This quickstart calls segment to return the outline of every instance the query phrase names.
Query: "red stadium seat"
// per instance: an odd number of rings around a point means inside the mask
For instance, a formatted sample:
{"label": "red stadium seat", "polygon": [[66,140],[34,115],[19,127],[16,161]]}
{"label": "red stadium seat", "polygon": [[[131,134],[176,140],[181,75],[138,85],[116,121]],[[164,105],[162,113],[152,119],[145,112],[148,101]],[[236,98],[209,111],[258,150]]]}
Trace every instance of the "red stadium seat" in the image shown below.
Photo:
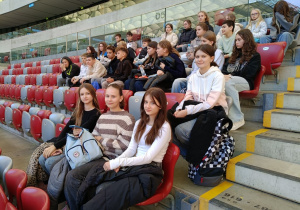
{"label": "red stadium seat", "polygon": [[1,84],[0,87],[0,94],[1,98],[4,98],[5,96],[5,86],[7,85]]}
{"label": "red stadium seat", "polygon": [[56,74],[61,73],[60,64],[54,64],[52,68],[52,74]]}
{"label": "red stadium seat", "polygon": [[49,86],[48,88],[44,90],[43,95],[43,104],[47,106],[48,107],[54,107],[53,102],[53,93],[54,89],[58,89],[58,86]]}
{"label": "red stadium seat", "polygon": [[5,75],[1,75],[0,78],[0,84],[4,84],[4,81]]}
{"label": "red stadium seat", "polygon": [[40,86],[40,87],[35,89],[35,100],[36,104],[40,105],[38,106],[42,106],[44,105],[43,100],[44,90],[48,88],[48,86]]}
{"label": "red stadium seat", "polygon": [[96,94],[97,98],[101,113],[106,113],[108,109],[105,103],[105,89],[98,89],[96,92]]}
{"label": "red stadium seat", "polygon": [[30,85],[36,85],[36,79],[37,75],[36,74],[32,74],[31,76],[30,74]]}
{"label": "red stadium seat", "polygon": [[261,82],[262,78],[265,73],[265,67],[263,66],[261,66],[261,68],[257,75],[256,76],[255,80],[254,81],[254,89],[252,90],[247,90],[239,92],[239,97],[242,98],[254,98],[258,95]]}
{"label": "red stadium seat", "polygon": [[10,89],[11,85],[10,84],[6,84],[5,89],[5,98],[10,99]]}
{"label": "red stadium seat", "polygon": [[64,94],[65,99],[64,104],[69,111],[73,111],[76,105],[76,104],[78,97],[78,87],[73,87],[69,89],[70,90],[65,91],[65,96]]}
{"label": "red stadium seat", "polygon": [[25,85],[30,85],[30,79],[31,75],[25,75]]}
{"label": "red stadium seat", "polygon": [[34,62],[26,62],[25,65],[25,67],[32,67],[32,63]]}
{"label": "red stadium seat", "polygon": [[21,88],[24,86],[22,85],[16,85],[14,90],[15,92],[14,96],[15,94],[15,100],[20,101],[21,101]]}
{"label": "red stadium seat", "polygon": [[[158,202],[165,198],[170,192],[172,188],[173,184],[174,172],[175,166],[180,154],[180,150],[179,149],[175,144],[171,143],[170,143],[166,153],[162,162],[162,167],[164,172],[162,184],[159,186],[154,195],[145,201],[142,202],[136,205],[141,206],[143,206],[153,204]],[[174,205],[173,203],[173,208],[171,209],[174,209]]]}
{"label": "red stadium seat", "polygon": [[12,204],[15,198],[17,202],[17,205],[18,209],[22,209],[21,194],[21,193],[26,186],[27,182],[27,175],[25,171],[18,169],[9,169],[5,175],[5,179],[8,192],[9,196],[9,200]]}
{"label": "red stadium seat", "polygon": [[41,67],[34,67],[35,69],[33,73],[34,74],[41,74]]}
{"label": "red stadium seat", "polygon": [[17,75],[17,73],[18,69],[13,69],[12,72],[13,75]]}
{"label": "red stadium seat", "polygon": [[32,75],[33,74],[37,74],[37,73],[36,69],[37,71],[36,67],[32,67],[31,70]]}
{"label": "red stadium seat", "polygon": [[11,105],[15,102],[7,101],[2,105],[0,105],[0,121],[3,125],[5,122],[5,108],[7,107],[11,107]]}
{"label": "red stadium seat", "polygon": [[11,69],[11,64],[9,64],[7,68],[10,69]]}
{"label": "red stadium seat", "polygon": [[74,64],[78,65],[77,66],[81,67],[81,63],[79,62]]}
{"label": "red stadium seat", "polygon": [[22,129],[22,115],[23,111],[29,112],[30,106],[28,105],[23,105],[25,104],[18,106],[18,109],[14,109],[13,112],[13,124],[15,128],[19,131],[23,130]]}
{"label": "red stadium seat", "polygon": [[11,86],[10,84],[9,93],[9,97],[13,100],[15,100],[15,90],[17,85],[12,84]]}
{"label": "red stadium seat", "polygon": [[80,61],[80,60],[79,56],[71,56],[70,59],[71,59],[73,63],[79,63]]}
{"label": "red stadium seat", "polygon": [[48,85],[51,86],[56,86],[57,84],[57,74],[50,74],[48,80]]}
{"label": "red stadium seat", "polygon": [[63,122],[63,124],[57,123],[59,124],[56,124],[55,136],[58,137],[64,128],[67,124],[69,122],[70,118],[65,118]]}
{"label": "red stadium seat", "polygon": [[49,78],[50,74],[44,74],[42,77],[42,85],[44,86],[48,86],[49,84]]}
{"label": "red stadium seat", "polygon": [[124,110],[128,111],[129,109],[128,107],[129,99],[132,95],[133,97],[133,92],[130,90],[123,90],[122,93],[123,91],[124,103]]}
{"label": "red stadium seat", "polygon": [[[277,70],[276,70],[281,64],[283,60],[284,56],[284,50],[286,46],[286,42],[273,42],[275,43],[259,44],[257,46],[257,52],[260,53],[261,57],[261,65],[265,66],[265,75],[274,75],[276,79],[276,83],[279,83],[279,74]],[[264,76],[262,80],[264,84]]]}
{"label": "red stadium seat", "polygon": [[19,68],[17,76],[18,75],[22,75],[23,73],[23,68]]}
{"label": "red stadium seat", "polygon": [[60,58],[56,58],[58,59],[55,59],[55,64],[60,64]]}
{"label": "red stadium seat", "polygon": [[39,188],[33,187],[27,187],[22,191],[21,195],[22,205],[23,210],[49,210],[50,208],[50,200],[48,194],[43,190]]}
{"label": "red stadium seat", "polygon": [[30,120],[30,125],[31,129],[30,132],[35,140],[41,142],[42,130],[42,120],[44,119],[48,119],[52,112],[49,110],[41,110],[36,114],[38,115],[31,115]]}
{"label": "red stadium seat", "polygon": [[0,209],[3,210],[17,210],[13,204],[9,202],[1,185],[0,186]]}
{"label": "red stadium seat", "polygon": [[36,64],[36,66],[41,66],[41,61],[37,61]]}
{"label": "red stadium seat", "polygon": [[138,56],[143,48],[137,48],[135,52],[136,54],[136,56]]}
{"label": "red stadium seat", "polygon": [[51,65],[55,64],[55,59],[51,59],[49,65]]}
{"label": "red stadium seat", "polygon": [[11,84],[16,84],[16,75],[13,75],[11,78]]}
{"label": "red stadium seat", "polygon": [[165,93],[165,94],[167,98],[167,110],[171,109],[174,104],[178,102],[179,104],[182,101],[185,95],[184,93]]}
{"label": "red stadium seat", "polygon": [[27,74],[33,74],[33,68],[36,68],[34,67],[28,67],[27,70]]}
{"label": "red stadium seat", "polygon": [[35,97],[36,89],[40,87],[41,86],[36,86],[34,85],[30,87],[27,89],[27,99],[29,103],[34,104],[35,104]]}

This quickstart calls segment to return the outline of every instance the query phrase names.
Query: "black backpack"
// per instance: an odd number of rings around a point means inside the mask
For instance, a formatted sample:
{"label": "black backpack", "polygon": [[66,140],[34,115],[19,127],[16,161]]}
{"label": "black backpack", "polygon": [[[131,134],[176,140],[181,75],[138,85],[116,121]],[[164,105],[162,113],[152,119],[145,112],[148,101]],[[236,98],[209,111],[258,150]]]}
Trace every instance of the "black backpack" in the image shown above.
{"label": "black backpack", "polygon": [[227,164],[229,160],[232,156],[234,152],[235,142],[233,138],[229,135],[229,131],[232,127],[232,121],[228,118],[221,118],[217,123],[214,133],[212,137],[212,141],[200,164],[196,165],[189,163],[188,173],[188,177],[197,185],[206,186],[210,186],[210,187],[218,185],[221,181],[224,173],[226,169]]}

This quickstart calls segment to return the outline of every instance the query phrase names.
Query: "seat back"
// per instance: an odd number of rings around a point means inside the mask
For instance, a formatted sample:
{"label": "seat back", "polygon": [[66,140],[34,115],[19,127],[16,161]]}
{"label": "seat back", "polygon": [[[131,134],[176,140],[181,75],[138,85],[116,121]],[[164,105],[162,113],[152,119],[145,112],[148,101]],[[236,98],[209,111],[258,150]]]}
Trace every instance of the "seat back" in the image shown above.
{"label": "seat back", "polygon": [[47,74],[41,74],[42,76],[42,80],[41,85],[46,86],[50,85],[49,84],[49,76],[51,75]]}
{"label": "seat back", "polygon": [[35,104],[35,97],[36,89],[40,87],[40,86],[33,85],[27,89],[27,101],[32,104]]}
{"label": "seat back", "polygon": [[48,80],[48,82],[49,86],[56,86],[57,84],[57,74],[50,74]]}
{"label": "seat back", "polygon": [[4,156],[0,156],[0,181],[2,181],[3,188],[6,193],[7,191],[6,183],[5,176],[5,175],[9,169],[11,169],[13,165],[12,159],[10,157]]}
{"label": "seat back", "polygon": [[59,89],[54,89],[53,92],[53,103],[56,108],[62,108],[64,105],[64,97],[65,91],[69,89],[69,87],[65,86],[61,87],[57,88]]}
{"label": "seat back", "polygon": [[71,89],[65,91],[64,100],[64,104],[69,111],[73,111],[76,105],[78,97],[78,87],[74,87],[70,88]]}
{"label": "seat back", "polygon": [[51,111],[49,110],[42,110],[38,111],[37,115],[31,115],[30,118],[30,132],[35,140],[41,142],[42,132],[42,120],[45,119],[49,119],[50,114],[51,116]]}
{"label": "seat back", "polygon": [[27,103],[28,102],[27,97],[27,89],[31,87],[31,85],[26,85],[28,86],[23,86],[21,89],[21,100],[25,103]]}
{"label": "seat back", "polygon": [[128,111],[129,109],[128,107],[129,99],[132,95],[133,97],[133,92],[130,90],[122,90],[124,99],[124,110]]}
{"label": "seat back", "polygon": [[59,124],[63,123],[63,121],[65,117],[66,116],[60,113],[54,113],[49,116],[49,119],[43,119],[42,124],[42,139],[43,141],[47,141],[55,137],[56,131],[56,125]]}
{"label": "seat back", "polygon": [[22,206],[23,210],[49,210],[50,208],[50,200],[47,193],[41,189],[33,187],[28,187],[24,189],[21,194]]}
{"label": "seat back", "polygon": [[17,101],[21,101],[21,87],[22,89],[23,85],[16,85],[14,91],[15,100]]}
{"label": "seat back", "polygon": [[15,93],[16,85],[12,85],[14,84],[10,85],[9,92],[9,97],[13,100],[15,100]]}
{"label": "seat back", "polygon": [[0,209],[3,210],[1,209],[6,210],[17,210],[12,203],[9,202],[1,185],[0,186]]}
{"label": "seat back", "polygon": [[55,106],[53,104],[53,93],[55,89],[58,89],[58,86],[49,86],[48,88],[44,90],[43,95],[43,102],[47,107],[51,107]]}
{"label": "seat back", "polygon": [[60,124],[56,124],[55,133],[55,137],[58,137],[66,125],[64,124],[58,123]]}
{"label": "seat back", "polygon": [[258,72],[254,81],[254,89],[252,90],[247,90],[239,92],[239,96],[242,98],[254,98],[258,95],[261,82],[262,78],[265,73],[265,71],[266,71],[264,66],[262,64],[260,71]]}
{"label": "seat back", "polygon": [[35,91],[35,103],[39,105],[39,106],[43,106],[44,105],[43,100],[44,91],[49,88],[47,87],[49,86],[39,86],[39,88],[36,88]]}
{"label": "seat back", "polygon": [[31,119],[31,115],[37,115],[37,114],[41,109],[37,107],[31,107],[27,113],[27,111],[23,111],[22,114],[22,128],[24,132],[26,135],[30,135],[31,137],[30,129],[31,131],[31,123],[30,125]]}
{"label": "seat back", "polygon": [[8,170],[5,176],[7,188],[9,196],[9,200],[12,204],[15,197],[16,198],[17,204],[18,209],[22,209],[21,197],[21,193],[24,188],[26,187],[27,181],[27,175],[25,171],[18,169],[12,169]]}
{"label": "seat back", "polygon": [[36,74],[32,74],[30,77],[30,84],[32,85],[36,85],[36,79],[37,75]]}
{"label": "seat back", "polygon": [[18,109],[18,108],[20,105],[20,103],[15,103],[10,106],[12,107],[6,107],[5,110],[5,121],[6,125],[11,126],[9,127],[13,127],[13,111],[14,109]]}
{"label": "seat back", "polygon": [[100,109],[101,113],[106,113],[108,109],[105,103],[105,89],[99,89],[96,91],[96,95]]}
{"label": "seat back", "polygon": [[12,118],[13,124],[16,130],[21,131],[22,123],[22,112],[24,111],[28,112],[30,108],[30,106],[28,105],[20,105],[18,109],[14,109],[13,111],[13,115]]}
{"label": "seat back", "polygon": [[174,172],[175,166],[180,154],[180,150],[179,149],[175,144],[169,142],[169,146],[167,150],[162,163],[162,167],[164,172],[163,179],[163,183],[159,186],[154,195],[145,201],[138,204],[139,205],[148,205],[159,202],[161,200],[165,198],[170,192],[172,188],[173,184]]}
{"label": "seat back", "polygon": [[41,66],[41,73],[47,73],[47,66]]}
{"label": "seat back", "polygon": [[143,48],[137,48],[135,52],[136,54],[137,57],[140,53],[142,49]]}
{"label": "seat back", "polygon": [[273,42],[275,43],[258,44],[257,47],[257,52],[260,53],[261,57],[261,65],[265,66],[266,69],[265,74],[266,75],[272,75],[274,74],[273,70],[279,67],[281,64],[283,60],[284,56],[284,50],[286,46],[286,42]]}
{"label": "seat back", "polygon": [[129,113],[133,115],[134,116],[136,121],[139,119],[140,119],[140,114],[141,116],[140,109],[141,103],[143,96],[131,96],[129,99]]}
{"label": "seat back", "polygon": [[40,74],[36,76],[36,85],[37,85],[41,86],[43,81],[43,74]]}
{"label": "seat back", "polygon": [[167,110],[171,109],[174,104],[178,102],[179,104],[182,101],[185,95],[184,93],[165,93],[167,100]]}

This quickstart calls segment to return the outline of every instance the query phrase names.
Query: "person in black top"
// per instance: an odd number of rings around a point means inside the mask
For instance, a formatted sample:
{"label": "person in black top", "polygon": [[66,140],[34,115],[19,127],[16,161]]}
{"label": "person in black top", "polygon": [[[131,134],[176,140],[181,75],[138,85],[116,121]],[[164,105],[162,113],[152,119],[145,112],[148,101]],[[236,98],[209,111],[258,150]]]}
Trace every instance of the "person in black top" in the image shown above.
{"label": "person in black top", "polygon": [[73,63],[71,59],[69,57],[65,56],[61,59],[60,69],[61,67],[62,73],[62,79],[61,77],[58,81],[58,86],[62,86],[63,84],[67,84],[68,86],[72,86],[72,84],[71,80],[74,76],[78,76],[80,73],[80,67]]}
{"label": "person in black top", "polygon": [[250,90],[254,89],[254,81],[258,72],[260,71],[261,65],[261,59],[260,55],[256,50],[257,45],[255,43],[253,35],[249,29],[243,29],[238,31],[235,38],[235,44],[233,48],[233,52],[231,58],[230,56],[229,64],[225,64],[221,73],[225,74],[225,94],[233,99],[233,103],[229,111],[229,117],[233,122],[233,126],[231,130],[235,130],[244,125],[245,123],[244,119],[244,115],[241,111],[239,99],[239,92],[246,90]]}
{"label": "person in black top", "polygon": [[208,27],[209,30],[214,32],[214,31],[213,27],[209,24],[209,18],[206,12],[204,11],[200,11],[198,14],[198,21],[201,22],[206,23]]}
{"label": "person in black top", "polygon": [[44,150],[43,154],[39,157],[39,162],[43,169],[49,174],[50,174],[52,167],[64,156],[61,148],[65,146],[66,142],[67,134],[69,133],[75,136],[79,135],[82,129],[72,129],[68,126],[72,125],[76,125],[84,128],[92,132],[96,124],[98,119],[101,115],[99,105],[97,99],[95,90],[91,84],[87,83],[84,83],[79,87],[78,92],[80,103],[77,103],[76,107],[69,121],[59,136],[52,139],[47,142],[53,142],[54,144]]}
{"label": "person in black top", "polygon": [[118,44],[118,42],[122,41],[126,42],[124,41],[126,40],[122,39],[121,34],[116,34],[115,37],[114,36],[116,43],[115,41],[114,47],[116,48]]}
{"label": "person in black top", "polygon": [[176,46],[176,50],[179,52],[185,52],[187,51],[187,47],[190,42],[196,38],[196,33],[194,29],[192,28],[191,27],[191,21],[189,20],[185,20],[184,23],[184,28],[180,36],[178,41],[178,45]]}

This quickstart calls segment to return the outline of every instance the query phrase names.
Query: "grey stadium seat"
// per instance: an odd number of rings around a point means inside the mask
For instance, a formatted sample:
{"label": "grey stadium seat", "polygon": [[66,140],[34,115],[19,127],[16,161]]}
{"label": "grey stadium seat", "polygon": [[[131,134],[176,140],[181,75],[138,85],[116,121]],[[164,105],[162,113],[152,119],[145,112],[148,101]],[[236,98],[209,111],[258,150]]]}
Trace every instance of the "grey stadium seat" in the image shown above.
{"label": "grey stadium seat", "polygon": [[21,88],[21,100],[25,103],[27,103],[28,102],[27,97],[27,89],[31,87],[31,85],[28,85]]}
{"label": "grey stadium seat", "polygon": [[54,89],[53,94],[53,104],[54,104],[56,108],[60,108],[64,107],[64,95],[65,91],[69,89],[69,87],[68,86],[64,86],[62,87],[57,88],[59,89]]}
{"label": "grey stadium seat", "polygon": [[53,69],[52,71],[53,67],[53,65],[47,65],[47,69],[46,70],[47,72],[45,73],[53,73]]}
{"label": "grey stadium seat", "polygon": [[6,156],[0,156],[0,182],[4,183],[3,184],[3,187],[6,194],[8,194],[7,191],[7,189],[5,179],[5,175],[7,172],[7,171],[13,167],[13,162],[11,158]]}
{"label": "grey stadium seat", "polygon": [[12,123],[12,121],[13,109],[17,109],[21,104],[19,103],[15,103],[10,106],[12,107],[6,107],[5,110],[5,121],[6,125],[11,126],[9,127],[14,127]]}
{"label": "grey stadium seat", "polygon": [[143,96],[138,95],[134,95],[129,98],[129,113],[133,115],[135,117],[135,121],[136,120],[140,119],[140,109],[141,103]]}
{"label": "grey stadium seat", "polygon": [[47,73],[47,65],[45,66],[41,66],[41,73]]}
{"label": "grey stadium seat", "polygon": [[30,116],[32,115],[36,115],[40,109],[41,108],[35,107],[31,107],[29,110],[29,112],[23,111],[22,116],[22,126],[23,132],[27,135],[31,136],[30,129],[31,128],[30,125]]}
{"label": "grey stadium seat", "polygon": [[139,92],[135,92],[134,96],[142,96],[143,97],[146,91],[137,91]]}
{"label": "grey stadium seat", "polygon": [[46,74],[39,74],[38,76],[37,74],[36,81],[36,85],[37,85],[41,86],[42,84],[42,76]]}
{"label": "grey stadium seat", "polygon": [[42,139],[44,142],[49,140],[55,137],[55,130],[56,124],[61,123],[63,123],[63,121],[65,117],[65,115],[60,113],[52,113],[49,117],[49,119],[43,119],[42,124]]}

